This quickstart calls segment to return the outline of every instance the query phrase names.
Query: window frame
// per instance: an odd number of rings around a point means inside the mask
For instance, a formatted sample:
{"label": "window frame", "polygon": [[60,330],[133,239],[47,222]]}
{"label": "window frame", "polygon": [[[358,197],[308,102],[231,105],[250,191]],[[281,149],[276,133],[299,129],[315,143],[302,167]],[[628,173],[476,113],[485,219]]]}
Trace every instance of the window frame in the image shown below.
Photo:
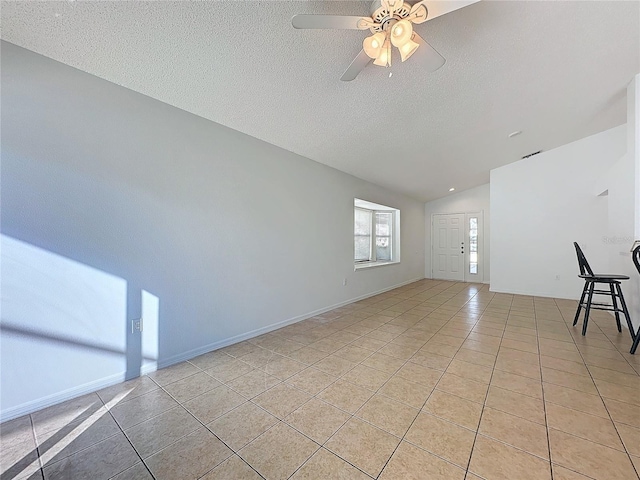
{"label": "window frame", "polygon": [[[360,207],[354,207],[354,228],[355,226],[355,211],[358,210],[362,212],[366,212],[369,217],[369,222],[370,230],[369,235],[359,235],[354,232],[354,260],[355,264],[359,264],[372,261],[372,258],[376,258],[376,253],[373,247],[373,243],[375,236],[375,220],[374,222],[375,212],[371,210]],[[368,259],[364,260],[359,260],[355,258],[355,237],[369,237],[369,252]]]}
{"label": "window frame", "polygon": [[[371,231],[369,243],[370,249],[369,259],[365,260],[355,260],[355,241],[356,235],[354,230],[354,270],[373,267],[400,263],[400,210],[395,208],[371,203],[363,200],[355,199],[354,204],[354,229],[356,210],[368,212],[370,216]],[[377,260],[377,227],[376,215],[377,213],[391,214],[390,227],[389,235],[380,235],[379,238],[388,238],[391,252],[391,260]]]}

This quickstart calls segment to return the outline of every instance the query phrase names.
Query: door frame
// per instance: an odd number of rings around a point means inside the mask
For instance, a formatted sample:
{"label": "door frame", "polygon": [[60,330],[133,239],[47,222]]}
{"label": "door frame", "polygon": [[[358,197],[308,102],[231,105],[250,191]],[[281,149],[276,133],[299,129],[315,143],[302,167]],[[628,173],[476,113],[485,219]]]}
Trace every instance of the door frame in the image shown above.
{"label": "door frame", "polygon": [[[431,213],[431,278],[435,280],[434,273],[434,261],[433,254],[435,217],[439,215],[465,215],[465,220],[464,239],[466,248],[464,258],[464,282],[484,283],[484,226],[483,209],[478,211],[462,212],[447,212]],[[478,274],[469,274],[469,229],[468,227],[470,218],[477,217],[478,221]]]}

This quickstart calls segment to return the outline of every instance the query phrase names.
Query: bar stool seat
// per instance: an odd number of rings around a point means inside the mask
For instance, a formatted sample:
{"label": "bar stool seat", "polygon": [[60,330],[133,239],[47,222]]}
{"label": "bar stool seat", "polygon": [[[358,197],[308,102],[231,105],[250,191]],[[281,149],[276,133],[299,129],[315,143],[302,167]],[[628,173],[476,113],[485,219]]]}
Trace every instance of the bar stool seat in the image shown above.
{"label": "bar stool seat", "polygon": [[606,282],[620,280],[629,280],[630,278],[629,276],[616,274],[596,274],[592,275],[577,275],[581,278],[588,279],[592,279],[599,282]]}
{"label": "bar stool seat", "polygon": [[[624,315],[633,340],[636,336],[630,318],[629,312],[625,302],[621,287],[621,281],[629,280],[629,276],[617,274],[595,274],[587,261],[585,256],[577,242],[573,242],[576,250],[580,272],[579,278],[585,279],[585,283],[575,316],[573,326],[577,325],[583,306],[585,309],[585,313],[583,322],[582,335],[586,334],[588,324],[589,314],[592,309],[609,311],[614,312],[618,331],[622,331],[620,320],[620,312]],[[612,304],[593,301],[593,295],[609,296]],[[608,285],[607,289],[597,288],[595,287],[600,284]]]}

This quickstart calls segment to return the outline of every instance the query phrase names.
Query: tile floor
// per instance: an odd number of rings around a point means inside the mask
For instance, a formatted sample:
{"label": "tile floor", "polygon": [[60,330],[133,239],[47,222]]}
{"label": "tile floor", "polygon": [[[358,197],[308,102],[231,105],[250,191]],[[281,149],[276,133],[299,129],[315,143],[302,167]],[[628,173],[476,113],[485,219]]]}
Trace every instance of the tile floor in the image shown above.
{"label": "tile floor", "polygon": [[604,312],[595,312],[586,338],[571,323],[577,302],[491,293],[482,285],[423,280],[113,387],[2,424],[2,478],[90,479],[345,479],[520,480],[639,479],[640,464],[640,355],[629,356],[629,332],[617,333],[613,319]]}

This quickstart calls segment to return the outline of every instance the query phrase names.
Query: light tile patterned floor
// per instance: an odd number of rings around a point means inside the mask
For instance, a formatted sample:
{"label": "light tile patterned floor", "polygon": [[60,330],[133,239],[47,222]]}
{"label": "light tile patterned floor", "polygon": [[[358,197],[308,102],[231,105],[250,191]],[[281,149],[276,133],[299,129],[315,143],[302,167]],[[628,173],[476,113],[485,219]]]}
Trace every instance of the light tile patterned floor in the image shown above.
{"label": "light tile patterned floor", "polygon": [[640,355],[629,356],[629,332],[617,333],[613,319],[605,312],[595,312],[585,338],[571,324],[577,302],[491,293],[482,285],[423,280],[142,377],[1,425],[3,478],[80,479],[84,478],[155,479],[383,479],[520,480],[639,479],[640,460]]}

